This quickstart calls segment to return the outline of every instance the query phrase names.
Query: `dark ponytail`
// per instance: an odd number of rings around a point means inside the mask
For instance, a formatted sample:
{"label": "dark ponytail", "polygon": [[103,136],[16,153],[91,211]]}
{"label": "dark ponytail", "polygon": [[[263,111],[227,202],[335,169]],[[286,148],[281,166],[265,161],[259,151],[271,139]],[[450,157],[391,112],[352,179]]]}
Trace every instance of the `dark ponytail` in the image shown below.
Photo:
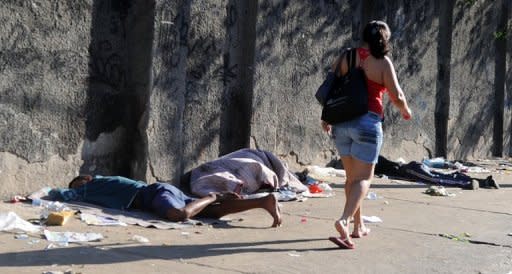
{"label": "dark ponytail", "polygon": [[365,27],[363,33],[363,41],[369,45],[370,52],[375,58],[380,59],[384,57],[390,50],[389,43],[389,38],[391,34],[389,28],[385,22],[379,21],[370,21]]}

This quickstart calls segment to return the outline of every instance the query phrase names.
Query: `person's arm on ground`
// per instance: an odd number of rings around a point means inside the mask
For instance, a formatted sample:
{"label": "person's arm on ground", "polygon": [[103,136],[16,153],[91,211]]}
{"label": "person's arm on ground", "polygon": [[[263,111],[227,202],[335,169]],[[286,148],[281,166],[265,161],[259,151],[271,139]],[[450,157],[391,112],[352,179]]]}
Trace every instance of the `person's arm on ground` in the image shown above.
{"label": "person's arm on ground", "polygon": [[77,200],[78,196],[75,190],[74,189],[62,188],[54,188],[49,191],[48,196],[49,199],[55,201],[63,201],[65,202]]}
{"label": "person's arm on ground", "polygon": [[387,89],[389,93],[392,103],[400,110],[402,117],[406,120],[411,119],[412,113],[408,105],[404,94],[399,84],[394,67],[390,59],[387,56],[384,58],[385,66],[383,74],[383,79],[384,85]]}

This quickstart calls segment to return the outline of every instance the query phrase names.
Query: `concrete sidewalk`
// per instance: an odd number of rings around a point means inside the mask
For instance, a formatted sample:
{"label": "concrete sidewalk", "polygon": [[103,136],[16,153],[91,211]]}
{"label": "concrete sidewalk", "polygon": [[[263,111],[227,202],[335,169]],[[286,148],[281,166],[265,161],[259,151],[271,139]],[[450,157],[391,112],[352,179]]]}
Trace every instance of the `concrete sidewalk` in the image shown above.
{"label": "concrete sidewalk", "polygon": [[[336,234],[332,223],[341,213],[344,201],[343,184],[333,184],[336,196],[329,198],[311,198],[303,202],[282,202],[283,227],[269,229],[272,219],[264,210],[255,210],[229,216],[232,220],[228,225],[191,227],[181,230],[158,230],[134,226],[122,227],[105,227],[87,226],[75,218],[63,227],[51,227],[51,231],[101,232],[105,238],[99,242],[80,244],[71,244],[67,247],[46,249],[49,243],[43,238],[16,239],[12,233],[0,232],[0,273],[41,273],[47,271],[71,271],[75,273],[401,273],[512,273],[512,236],[508,235],[512,230],[512,175],[502,174],[496,178],[502,186],[500,190],[481,189],[473,191],[450,188],[456,197],[433,197],[422,193],[427,186],[412,183],[396,182],[386,179],[375,179],[371,190],[379,195],[377,200],[365,200],[363,215],[380,217],[384,222],[369,225],[372,234],[362,239],[355,239],[356,250],[340,250],[326,239]],[[36,218],[39,210],[28,205],[2,203],[0,207],[0,212],[13,211],[25,219]],[[474,242],[459,241],[439,236],[439,234],[451,234]],[[149,239],[150,243],[139,243],[132,240],[135,234]]]}

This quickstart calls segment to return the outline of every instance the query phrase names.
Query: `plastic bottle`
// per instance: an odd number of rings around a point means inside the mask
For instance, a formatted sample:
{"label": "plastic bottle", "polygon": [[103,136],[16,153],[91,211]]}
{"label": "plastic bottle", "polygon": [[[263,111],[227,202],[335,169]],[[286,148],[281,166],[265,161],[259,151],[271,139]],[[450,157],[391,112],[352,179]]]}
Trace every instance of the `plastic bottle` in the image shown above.
{"label": "plastic bottle", "polygon": [[33,200],[32,198],[32,206],[37,207],[42,207],[44,203],[44,201],[38,198],[34,198]]}
{"label": "plastic bottle", "polygon": [[441,157],[437,157],[439,158],[428,159],[424,159],[423,162],[423,163],[429,167],[434,168],[446,168],[447,166],[445,159]]}
{"label": "plastic bottle", "polygon": [[41,208],[40,217],[40,219],[47,219],[49,214],[49,208],[48,210],[49,204],[49,202],[38,198],[34,198],[33,200],[32,198],[32,206]]}

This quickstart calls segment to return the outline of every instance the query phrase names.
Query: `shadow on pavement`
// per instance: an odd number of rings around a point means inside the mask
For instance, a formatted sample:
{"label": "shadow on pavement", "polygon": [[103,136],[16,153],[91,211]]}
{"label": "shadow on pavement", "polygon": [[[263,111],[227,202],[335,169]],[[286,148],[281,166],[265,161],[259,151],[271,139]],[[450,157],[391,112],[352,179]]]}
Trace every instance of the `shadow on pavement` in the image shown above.
{"label": "shadow on pavement", "polygon": [[243,253],[262,252],[294,252],[317,251],[340,250],[336,247],[330,248],[313,248],[299,249],[295,248],[289,249],[282,245],[303,242],[327,241],[327,238],[316,238],[314,239],[304,239],[273,241],[228,243],[212,244],[168,245],[151,246],[153,245],[128,245],[124,244],[112,245],[98,245],[69,247],[44,250],[37,250],[16,252],[0,254],[0,265],[5,266],[34,266],[54,264],[63,265],[107,264],[152,259],[176,260],[183,259],[191,259]]}

